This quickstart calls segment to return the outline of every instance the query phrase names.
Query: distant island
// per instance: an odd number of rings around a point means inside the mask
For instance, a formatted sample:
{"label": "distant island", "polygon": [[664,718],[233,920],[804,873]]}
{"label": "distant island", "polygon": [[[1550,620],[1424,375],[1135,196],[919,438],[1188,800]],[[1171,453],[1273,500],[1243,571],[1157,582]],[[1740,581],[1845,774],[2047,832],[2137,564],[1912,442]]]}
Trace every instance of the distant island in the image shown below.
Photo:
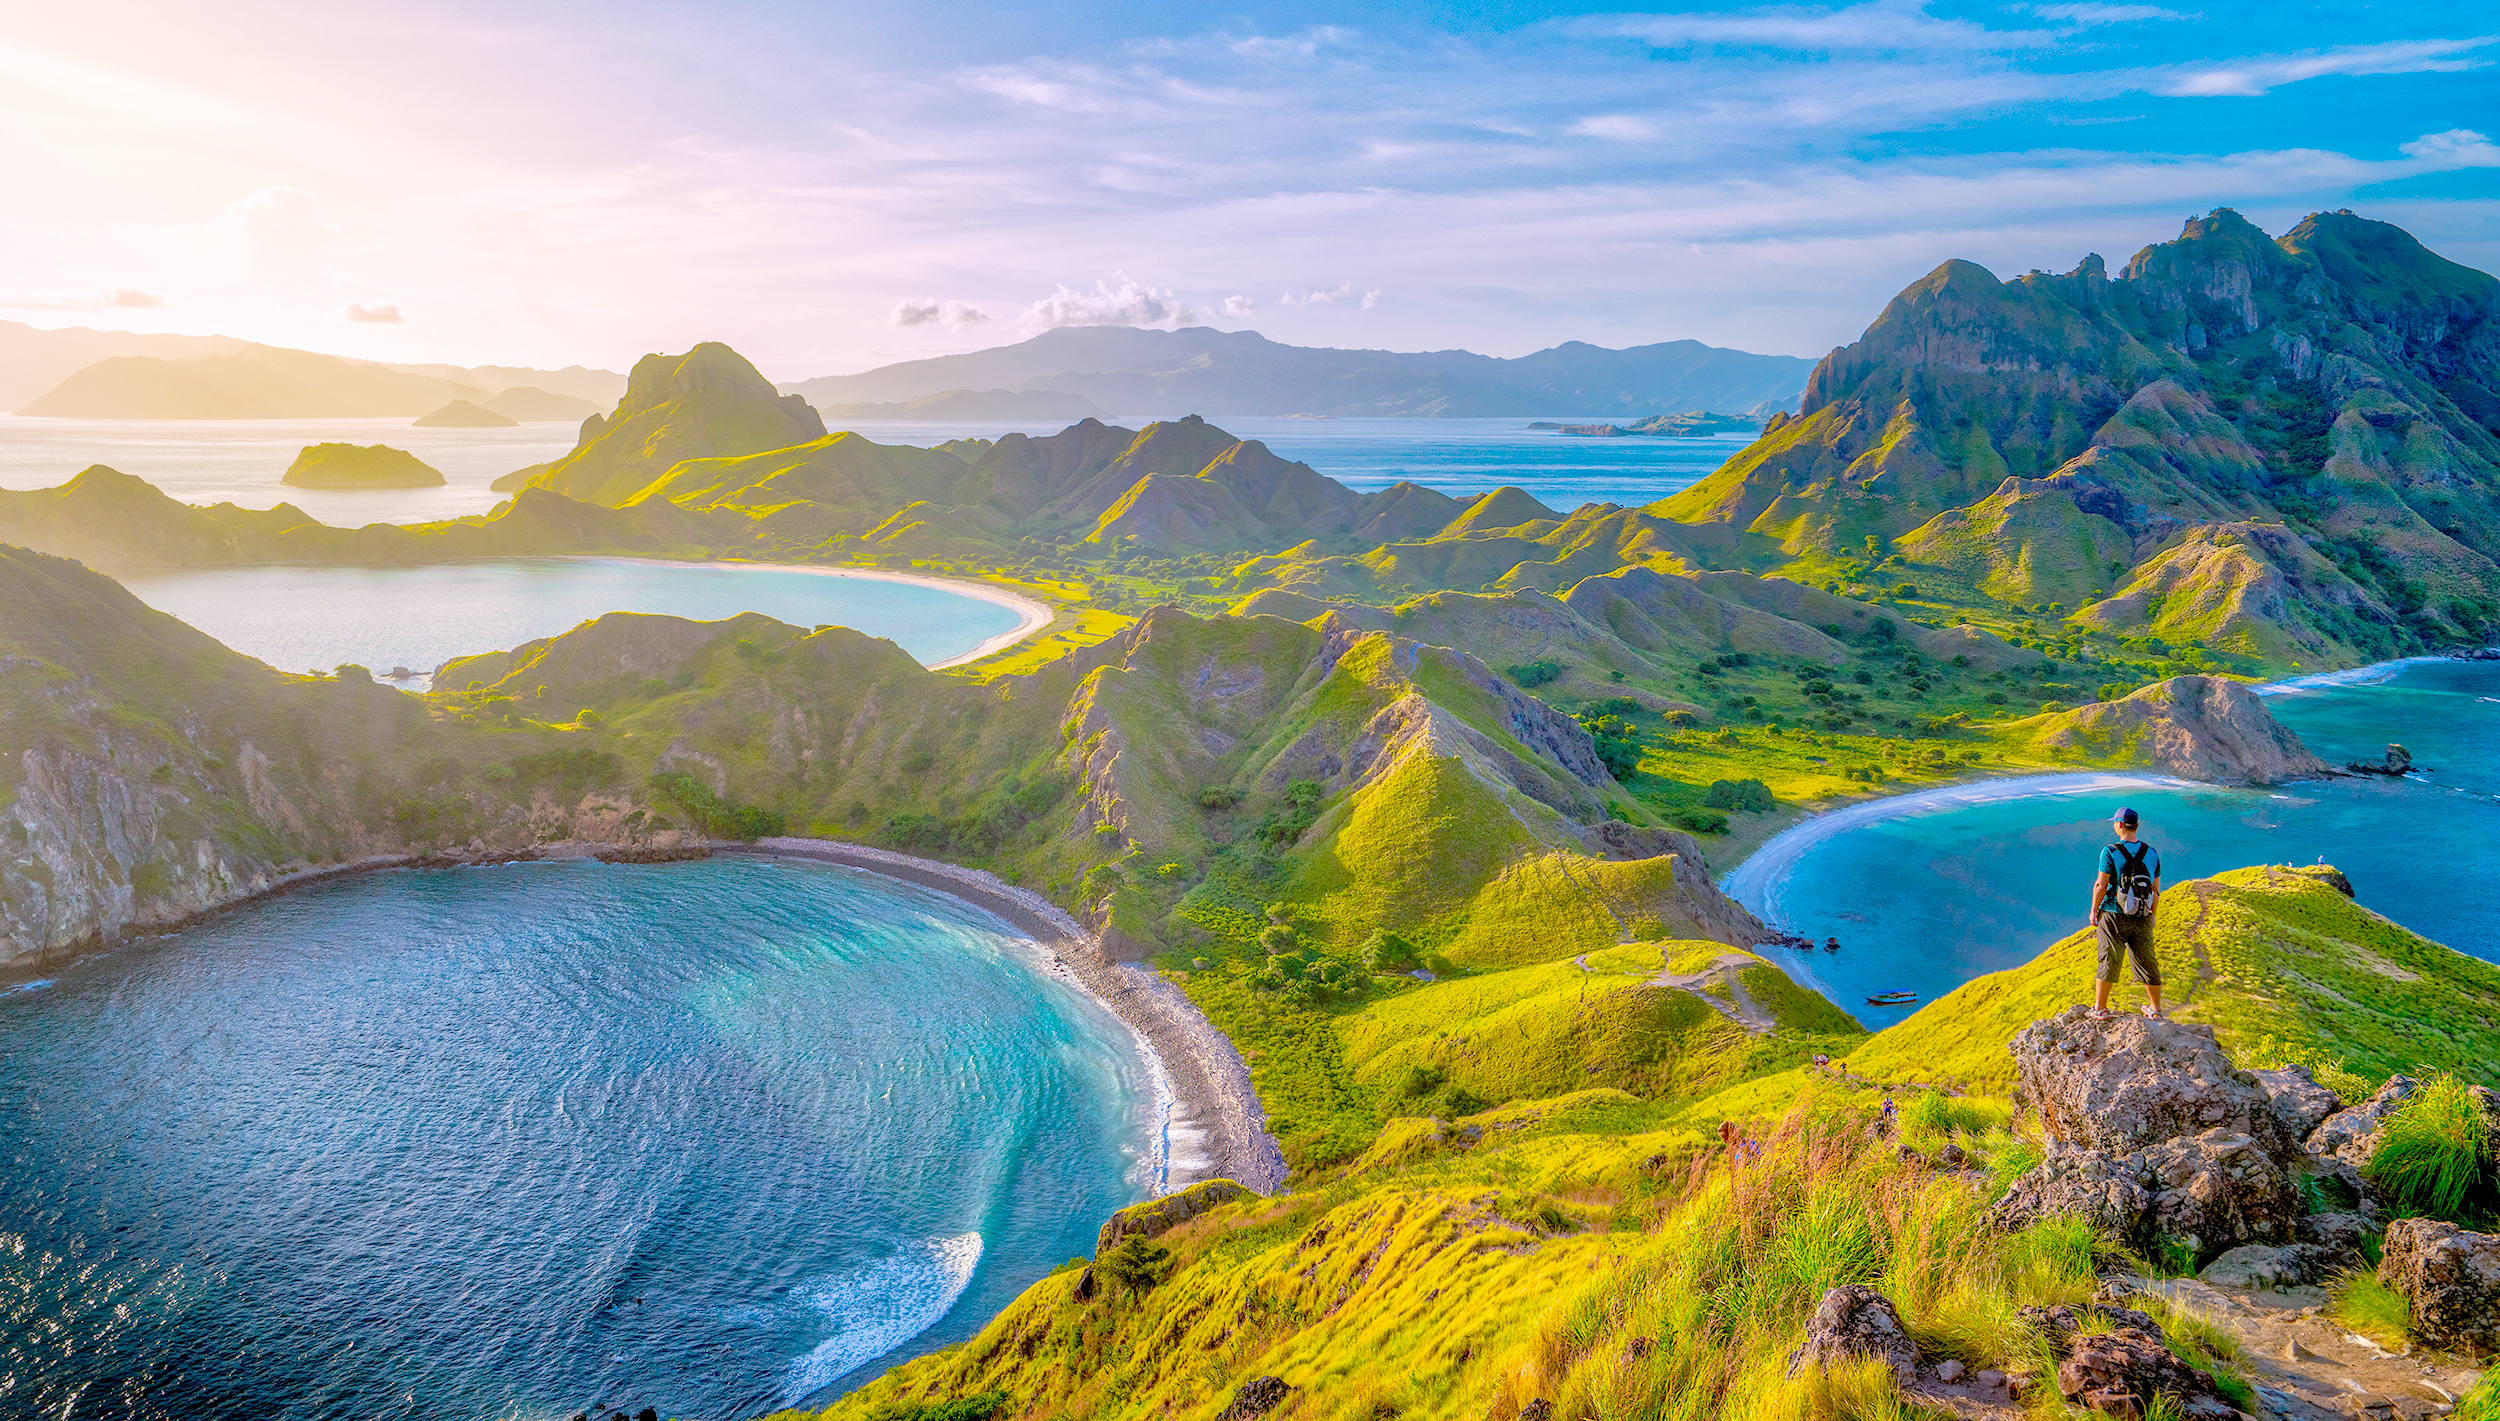
{"label": "distant island", "polygon": [[517,426],[520,421],[464,399],[455,399],[441,407],[412,421],[413,426],[423,428],[484,428]]}
{"label": "distant island", "polygon": [[293,487],[324,489],[425,487],[445,485],[446,477],[408,452],[385,445],[361,446],[340,442],[330,442],[311,445],[301,451],[281,481]]}
{"label": "distant island", "polygon": [[906,401],[845,403],[820,407],[821,414],[832,420],[910,419],[1001,420],[1076,420],[1111,417],[1109,413],[1084,396],[1057,390],[986,390],[952,389]]}
{"label": "distant island", "polygon": [[394,366],[218,338],[137,338],[109,342],[98,332],[55,332],[0,321],[0,391],[17,414],[41,417],[113,419],[240,419],[418,417],[458,399],[517,421],[578,421],[623,391],[624,378],[614,372],[581,370],[543,371],[512,367]]}
{"label": "distant island", "polygon": [[529,384],[504,389],[482,403],[484,409],[516,422],[559,422],[576,423],[603,408],[603,403],[574,394],[554,392]]}
{"label": "distant island", "polygon": [[1534,422],[1527,427],[1532,430],[1553,431],[1569,436],[1609,438],[1643,436],[1651,437],[1696,438],[1725,433],[1756,433],[1761,427],[1762,421],[1746,415],[1721,415],[1698,411],[1659,415],[1627,424],[1564,424],[1547,421]]}
{"label": "distant island", "polygon": [[1076,394],[1105,409],[1128,411],[1193,410],[1209,417],[1248,415],[1503,417],[1569,410],[1792,407],[1815,363],[1805,358],[1730,350],[1684,340],[1613,350],[1574,341],[1517,358],[1495,358],[1461,350],[1412,353],[1295,347],[1256,334],[1194,327],[1168,331],[1113,327],[1067,327],[1010,346],[890,365],[855,375],[825,377],[780,385],[832,414],[859,403],[909,402],[957,391]]}

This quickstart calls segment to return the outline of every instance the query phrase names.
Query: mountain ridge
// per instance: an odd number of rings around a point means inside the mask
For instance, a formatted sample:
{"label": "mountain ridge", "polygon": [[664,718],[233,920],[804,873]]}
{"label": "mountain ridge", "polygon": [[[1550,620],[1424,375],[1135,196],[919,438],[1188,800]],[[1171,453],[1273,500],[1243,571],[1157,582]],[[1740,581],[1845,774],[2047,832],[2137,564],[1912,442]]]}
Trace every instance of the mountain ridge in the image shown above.
{"label": "mountain ridge", "polygon": [[1453,417],[1577,414],[1651,415],[1662,409],[1710,408],[1735,414],[1794,398],[1813,362],[1800,357],[1761,355],[1681,340],[1615,351],[1574,341],[1515,358],[1488,357],[1465,351],[1401,352],[1289,346],[1250,331],[1226,332],[1198,326],[1167,332],[1123,327],[1062,327],[1009,347],[903,362],[854,375],[818,377],[780,386],[819,405],[916,399],[951,389],[1053,390],[1083,396],[1106,409],[1144,412],[1185,411],[1218,418],[1228,415],[1429,415]]}

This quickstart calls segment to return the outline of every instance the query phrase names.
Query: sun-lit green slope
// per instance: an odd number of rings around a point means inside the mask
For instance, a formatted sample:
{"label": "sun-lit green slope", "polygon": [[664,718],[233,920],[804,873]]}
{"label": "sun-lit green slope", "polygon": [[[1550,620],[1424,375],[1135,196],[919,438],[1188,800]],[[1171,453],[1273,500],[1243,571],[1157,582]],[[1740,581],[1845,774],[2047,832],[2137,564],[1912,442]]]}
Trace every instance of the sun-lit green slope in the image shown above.
{"label": "sun-lit green slope", "polygon": [[942,499],[969,470],[965,460],[942,450],[877,444],[856,433],[840,432],[804,443],[744,455],[692,458],[677,462],[625,501],[633,505],[665,500],[688,508],[734,507],[756,513],[800,503],[819,504],[822,513],[856,531],[873,525],[907,503]]}
{"label": "sun-lit green slope", "polygon": [[[1759,440],[1706,480],[1649,510],[1693,525],[1687,540],[1718,566],[1783,567],[1818,582],[1834,575],[1915,583],[1920,599],[1986,616],[1992,607],[2051,614],[2122,635],[2202,644],[2261,668],[2348,662],[2498,630],[2500,626],[2500,324],[2490,314],[2500,282],[2431,255],[2400,230],[2345,213],[2316,215],[2278,242],[2222,209],[2109,274],[2095,256],[2064,277],[2035,273],[2004,283],[1972,264],[1951,261],[1898,296],[1859,341],[1827,357],[1809,382],[1800,418],[1774,420]],[[2212,557],[2207,545],[2280,545],[2254,561]]]}
{"label": "sun-lit green slope", "polygon": [[1447,1083],[1486,1103],[1537,1100],[1595,1087],[1618,1088],[1640,1098],[1682,1099],[1774,1067],[1797,1065],[1813,1053],[1845,1050],[1864,1031],[1824,999],[1799,988],[1758,955],[1714,941],[1628,943],[1549,962],[1483,973],[1400,992],[1338,1022],[1356,1080],[1392,1096],[1389,1109]]}
{"label": "sun-lit green slope", "polygon": [[685,460],[744,455],[786,448],[826,437],[822,421],[800,396],[782,396],[743,357],[720,343],[703,343],[681,356],[647,355],[635,364],[624,396],[612,413],[587,419],[577,448],[530,478],[526,486],[549,489],[586,502],[620,505],[631,501],[675,465]]}
{"label": "sun-lit green slope", "polygon": [[[2167,887],[2156,922],[2156,946],[2164,967],[2166,1003],[2182,1018],[2211,1025],[2241,1064],[2266,1066],[2297,1060],[2372,1082],[2396,1072],[2447,1067],[2500,1086],[2500,969],[2427,940],[2344,896],[2329,868],[2250,867]],[[1843,1063],[1852,1073],[1870,1080],[1944,1082],[1986,1090],[2004,1090],[2014,1070],[2006,1045],[2024,1025],[2090,997],[2095,949],[2092,933],[2078,931],[2023,966],[1978,978],[1854,1049]],[[2115,995],[2125,1005],[2141,1003],[2141,991],[2128,982]]]}
{"label": "sun-lit green slope", "polygon": [[1227,586],[1244,593],[1268,587],[1376,601],[1427,591],[1529,588],[1557,592],[1583,577],[1629,566],[1648,566],[1663,571],[1692,570],[1697,564],[1684,529],[1651,514],[1605,505],[1585,505],[1557,523],[1534,521],[1514,527],[1472,529],[1382,545],[1354,555],[1313,543],[1244,561],[1233,569]]}
{"label": "sun-lit green slope", "polygon": [[[1828,1287],[1869,1282],[1894,1301],[1925,1353],[1969,1365],[2036,1369],[2035,1341],[2015,1322],[2017,1306],[2086,1300],[2095,1284],[2090,1230],[2054,1223],[2007,1235],[1982,1218],[1995,1186],[1928,1171],[1868,1128],[1875,1100],[1788,1072],[1679,1104],[1641,1103],[1604,1088],[1451,1120],[1397,1119],[1362,1163],[1284,1197],[1221,1203],[1155,1238],[1166,1256],[1133,1293],[1110,1266],[1068,1267],[1036,1283],[972,1339],[897,1367],[819,1413],[833,1419],[915,1415],[946,1400],[991,1397],[997,1414],[1213,1421],[1255,1377],[1277,1378],[1294,1417],[1513,1421],[1537,1401],[1539,1414],[1707,1420],[1892,1414],[1891,1376],[1881,1368],[1788,1374],[1808,1316]],[[1985,1163],[2008,1149],[2001,1111],[1958,1103],[1904,1132],[1924,1149],[1954,1136]],[[1760,1143],[1759,1162],[1732,1169],[1714,1134],[1726,1120]]]}
{"label": "sun-lit green slope", "polygon": [[2249,656],[2266,665],[2308,667],[2365,661],[2386,645],[2384,629],[2393,616],[2382,600],[2356,583],[2297,534],[2280,524],[2203,524],[2136,568],[2109,596],[2078,607],[2074,622],[2127,635],[2154,635],[2169,641]]}

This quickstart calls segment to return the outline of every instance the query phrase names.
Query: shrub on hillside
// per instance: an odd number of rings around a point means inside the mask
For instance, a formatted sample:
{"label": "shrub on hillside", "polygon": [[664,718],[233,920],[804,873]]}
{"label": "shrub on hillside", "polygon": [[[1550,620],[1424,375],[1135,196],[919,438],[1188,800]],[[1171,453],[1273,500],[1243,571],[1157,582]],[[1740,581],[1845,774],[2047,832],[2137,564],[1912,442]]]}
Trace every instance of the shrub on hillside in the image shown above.
{"label": "shrub on hillside", "polygon": [[1767,785],[1759,779],[1750,778],[1736,781],[1722,780],[1714,781],[1706,793],[1704,804],[1711,809],[1747,812],[1767,812],[1776,807],[1776,800]]}
{"label": "shrub on hillside", "polygon": [[1528,662],[1504,667],[1504,674],[1522,687],[1533,688],[1551,683],[1559,678],[1563,669],[1560,662],[1551,658],[1540,658]]}
{"label": "shrub on hillside", "polygon": [[1170,1250],[1139,1235],[1130,1235],[1101,1258],[1098,1266],[1107,1282],[1119,1288],[1133,1299],[1161,1284],[1171,1275],[1176,1263]]}
{"label": "shrub on hillside", "polygon": [[655,796],[670,804],[694,824],[707,837],[747,842],[784,833],[787,821],[779,811],[760,806],[731,804],[688,774],[663,773],[652,776],[649,784]]}
{"label": "shrub on hillside", "polygon": [[902,1400],[883,1403],[869,1411],[867,1421],[990,1421],[1008,1407],[1009,1399],[1006,1393],[993,1391],[972,1396],[942,1400]]}
{"label": "shrub on hillside", "polygon": [[1674,827],[1697,833],[1726,833],[1729,821],[1724,813],[1710,810],[1686,808],[1675,811],[1670,817],[1670,822]]}
{"label": "shrub on hillside", "polygon": [[1376,928],[1367,938],[1361,947],[1361,958],[1366,969],[1375,973],[1406,971],[1413,969],[1420,961],[1417,952],[1412,944],[1402,937]]}
{"label": "shrub on hillside", "polygon": [[1225,811],[1236,807],[1241,803],[1243,796],[1239,790],[1229,785],[1205,787],[1197,796],[1197,802],[1200,807],[1212,811]]}

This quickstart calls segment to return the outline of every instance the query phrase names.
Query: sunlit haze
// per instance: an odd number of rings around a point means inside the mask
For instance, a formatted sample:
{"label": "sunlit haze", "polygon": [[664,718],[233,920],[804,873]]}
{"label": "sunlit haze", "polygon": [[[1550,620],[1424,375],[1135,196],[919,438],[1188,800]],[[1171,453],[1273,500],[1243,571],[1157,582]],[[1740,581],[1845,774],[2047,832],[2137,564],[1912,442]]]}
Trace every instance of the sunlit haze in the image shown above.
{"label": "sunlit haze", "polygon": [[787,5],[158,3],[17,6],[0,49],[0,317],[37,325],[221,334],[378,359],[624,366],[641,353],[725,339],[783,381],[1005,343],[1060,324],[1217,325],[1299,344],[1521,353],[1572,338],[1616,346],[1676,338],[1810,356],[1853,337],[1894,289],[1952,255],[2010,274],[2171,237],[2186,214],[2229,203],[2277,233],[2310,209],[2354,206],[2475,267],[2499,263],[2494,17],[2460,5],[1861,4],[1616,13],[1545,7],[1273,4],[1199,22],[1163,6]]}

